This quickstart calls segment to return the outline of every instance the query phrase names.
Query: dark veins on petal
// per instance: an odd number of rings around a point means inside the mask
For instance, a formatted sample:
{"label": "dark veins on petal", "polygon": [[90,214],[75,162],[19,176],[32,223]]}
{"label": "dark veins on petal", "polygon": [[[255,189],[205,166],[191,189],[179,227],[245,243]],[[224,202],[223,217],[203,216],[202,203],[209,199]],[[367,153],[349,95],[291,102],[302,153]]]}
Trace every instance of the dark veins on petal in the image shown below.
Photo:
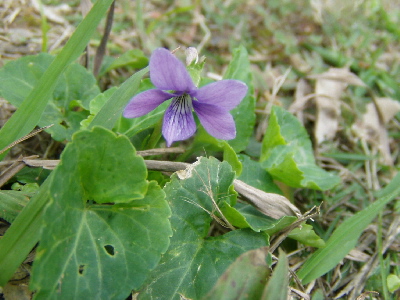
{"label": "dark veins on petal", "polygon": [[177,123],[177,124],[181,130],[186,128],[182,127],[188,124],[187,120],[188,116],[188,115],[192,113],[191,102],[190,96],[186,94],[182,95],[174,98],[171,104],[171,108],[173,112],[173,116],[171,122],[172,123]]}

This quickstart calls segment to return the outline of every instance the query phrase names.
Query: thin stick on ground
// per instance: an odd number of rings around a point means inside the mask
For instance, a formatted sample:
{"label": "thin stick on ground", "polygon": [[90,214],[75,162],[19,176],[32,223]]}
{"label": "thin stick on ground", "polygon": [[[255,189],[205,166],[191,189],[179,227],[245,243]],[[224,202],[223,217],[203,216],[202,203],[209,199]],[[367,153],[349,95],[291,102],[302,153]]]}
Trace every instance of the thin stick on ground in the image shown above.
{"label": "thin stick on ground", "polygon": [[0,155],[7,151],[8,150],[18,144],[32,137],[46,129],[47,129],[53,126],[55,124],[51,124],[51,125],[46,126],[35,130],[33,131],[27,135],[15,141],[0,151]]}

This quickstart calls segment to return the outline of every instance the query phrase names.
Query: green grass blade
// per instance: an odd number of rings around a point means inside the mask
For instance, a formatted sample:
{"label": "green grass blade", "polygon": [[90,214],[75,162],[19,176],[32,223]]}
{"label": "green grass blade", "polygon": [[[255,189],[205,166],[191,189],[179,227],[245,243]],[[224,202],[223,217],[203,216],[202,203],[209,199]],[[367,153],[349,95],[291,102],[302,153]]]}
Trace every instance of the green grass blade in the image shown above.
{"label": "green grass blade", "polygon": [[136,92],[139,87],[140,82],[143,76],[148,72],[149,68],[147,67],[139,71],[134,74],[128,79],[116,90],[94,118],[88,127],[89,130],[95,126],[100,126],[104,127],[108,129],[112,129],[115,124],[117,120],[121,115],[123,109]]}
{"label": "green grass blade", "polygon": [[400,194],[400,173],[398,173],[388,186],[380,193],[383,196],[363,210],[343,222],[334,232],[327,242],[325,247],[317,251],[310,257],[299,271],[297,275],[301,280],[304,285],[328,272],[338,264],[355,246],[359,237],[363,231],[373,220],[377,215],[385,206],[388,203]]}
{"label": "green grass blade", "polygon": [[[0,131],[0,150],[19,138],[29,133],[37,124],[40,119],[50,97],[55,87],[59,77],[68,65],[81,55],[89,40],[103,16],[107,11],[113,0],[98,0],[91,10],[79,25],[76,30],[62,50],[45,72],[38,83],[19,108],[7,122]],[[17,82],[15,88],[18,88]]]}
{"label": "green grass blade", "polygon": [[43,210],[49,199],[48,189],[50,185],[52,174],[50,174],[49,178],[45,181],[36,195],[32,197],[28,204],[19,214],[6,233],[0,240],[0,286],[4,286],[14,273],[17,268],[23,261],[38,241],[40,236],[40,228],[42,223],[41,217]]}

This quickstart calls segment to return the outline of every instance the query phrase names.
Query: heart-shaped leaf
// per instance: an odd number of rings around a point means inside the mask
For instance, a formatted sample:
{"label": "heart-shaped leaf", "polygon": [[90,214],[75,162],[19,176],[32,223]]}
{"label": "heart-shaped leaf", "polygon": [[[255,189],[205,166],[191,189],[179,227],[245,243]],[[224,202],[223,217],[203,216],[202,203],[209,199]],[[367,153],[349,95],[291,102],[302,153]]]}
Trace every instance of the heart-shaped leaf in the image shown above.
{"label": "heart-shaped leaf", "polygon": [[36,298],[41,299],[121,299],[127,297],[132,289],[139,288],[159,260],[162,252],[167,250],[171,230],[169,222],[170,210],[165,199],[165,194],[155,182],[147,183],[146,178],[147,173],[143,159],[135,154],[135,150],[127,138],[123,136],[118,137],[110,131],[96,127],[91,131],[82,131],[74,135],[72,143],[68,144],[62,155],[60,163],[55,171],[50,189],[51,202],[46,209],[43,218],[45,224],[33,269],[31,287],[36,290]]}
{"label": "heart-shaped leaf", "polygon": [[164,189],[172,211],[171,224],[174,232],[169,249],[163,256],[159,265],[152,273],[145,288],[139,294],[139,299],[180,299],[180,295],[186,298],[198,299],[205,295],[214,285],[217,280],[232,262],[244,252],[267,245],[267,234],[259,233],[246,229],[235,230],[219,236],[209,236],[210,227],[212,223],[213,217],[221,219],[214,205],[225,201],[233,205],[235,201],[236,195],[232,188],[234,173],[228,162],[220,162],[214,158],[202,158],[183,172],[179,173],[180,178],[175,174]]}

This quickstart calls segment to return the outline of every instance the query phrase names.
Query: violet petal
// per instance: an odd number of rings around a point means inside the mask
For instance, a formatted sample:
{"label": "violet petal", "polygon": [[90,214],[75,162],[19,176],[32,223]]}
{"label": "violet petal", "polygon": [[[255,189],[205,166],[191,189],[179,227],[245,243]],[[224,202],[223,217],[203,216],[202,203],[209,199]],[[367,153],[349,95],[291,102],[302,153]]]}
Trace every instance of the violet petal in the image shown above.
{"label": "violet petal", "polygon": [[195,111],[198,116],[201,123],[208,133],[213,136],[220,139],[227,140],[234,139],[236,136],[236,128],[234,120],[231,114],[223,108],[214,105],[206,104],[195,101],[193,101],[193,107]]}
{"label": "violet petal", "polygon": [[192,112],[192,103],[191,99],[189,95],[186,94],[179,97],[174,97],[170,105],[167,109],[165,113],[163,122],[162,133],[167,142],[168,147],[175,141],[185,140],[190,137],[195,133],[196,129],[196,124]]}
{"label": "violet petal", "polygon": [[138,94],[132,98],[125,108],[123,114],[124,117],[129,118],[134,118],[142,116],[148,113],[153,110],[165,101],[173,97],[174,96],[170,94],[157,89],[151,89]]}
{"label": "violet petal", "polygon": [[158,88],[162,90],[171,90],[179,92],[190,92],[196,88],[192,80],[183,63],[167,50],[163,48],[157,48],[151,56],[149,65],[150,67],[150,77],[153,84]]}
{"label": "violet petal", "polygon": [[248,89],[246,85],[242,82],[237,80],[222,80],[207,85],[199,89],[191,94],[193,96],[201,103],[209,104],[221,107],[228,111],[236,107],[242,100],[246,94]]}

